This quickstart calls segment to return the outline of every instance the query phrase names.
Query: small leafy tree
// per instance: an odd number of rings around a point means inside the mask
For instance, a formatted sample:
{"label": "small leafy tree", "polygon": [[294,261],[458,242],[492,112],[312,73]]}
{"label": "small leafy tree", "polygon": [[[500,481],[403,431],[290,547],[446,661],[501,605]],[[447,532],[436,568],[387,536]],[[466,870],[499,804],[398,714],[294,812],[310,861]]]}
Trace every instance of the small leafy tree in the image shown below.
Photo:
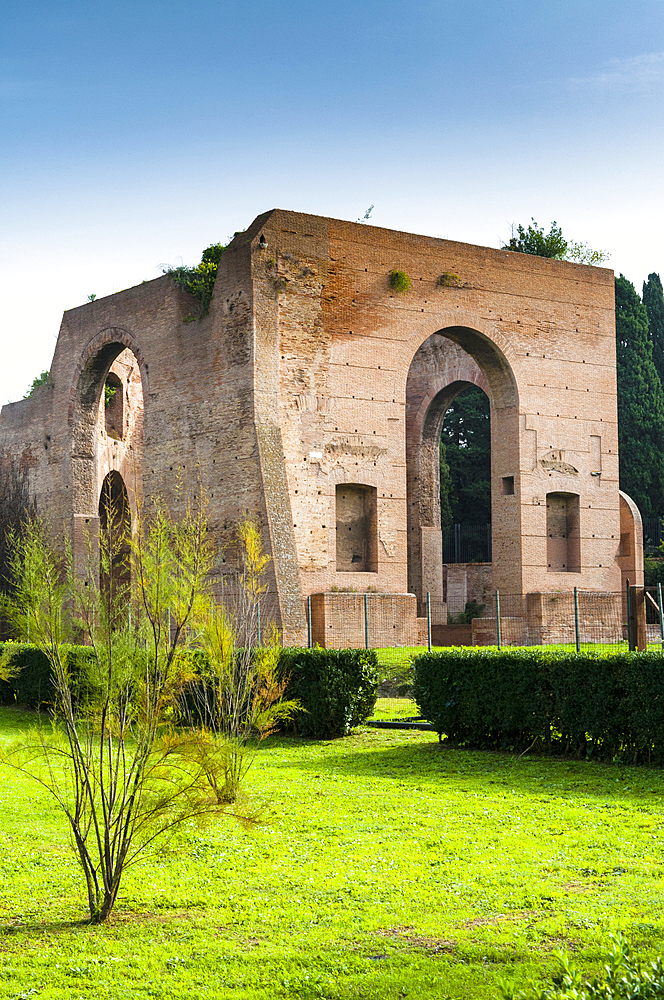
{"label": "small leafy tree", "polygon": [[30,387],[23,398],[30,398],[35,392],[39,388],[48,384],[49,374],[49,370],[44,370],[41,374],[34,379]]}
{"label": "small leafy tree", "polygon": [[[89,564],[83,578],[74,574],[71,554],[59,555],[48,539],[44,524],[32,519],[22,536],[13,536],[11,563],[14,590],[7,609],[19,634],[25,635],[30,621],[30,637],[49,659],[54,687],[53,726],[38,725],[34,731],[4,754],[4,762],[39,781],[53,796],[68,820],[75,851],[85,878],[91,923],[103,922],[113,910],[124,873],[160,835],[188,819],[219,814],[228,808],[213,792],[218,758],[209,752],[209,737],[197,729],[181,730],[172,725],[176,693],[181,687],[186,651],[208,601],[205,584],[211,561],[204,514],[191,508],[178,523],[157,506],[148,526],[140,522],[132,550],[136,599],[132,608],[125,574],[115,572],[119,555],[126,546],[124,521],[109,510],[99,544],[102,588],[91,542]],[[86,637],[93,651],[84,674],[75,677],[64,643],[73,636]]]}
{"label": "small leafy tree", "polygon": [[290,720],[300,704],[283,698],[290,677],[280,674],[279,663],[281,650],[279,633],[273,623],[264,628],[265,642],[261,634],[260,602],[267,589],[263,577],[270,557],[263,553],[259,528],[248,516],[239,526],[238,537],[241,565],[237,591],[225,605],[213,605],[200,633],[201,654],[197,656],[197,669],[181,694],[181,708],[189,722],[202,724],[205,731],[218,738],[209,744],[218,764],[210,770],[210,782],[220,803],[235,803],[242,782],[253,762],[258,744],[285,722]]}
{"label": "small leafy tree", "polygon": [[560,227],[554,220],[548,234],[539,226],[535,220],[531,218],[531,223],[526,227],[520,224],[512,227],[512,234],[510,240],[501,246],[505,249],[553,259],[564,260],[591,265],[597,265],[608,259],[609,255],[606,251],[591,250],[586,244],[567,240],[563,235]]}
{"label": "small leafy tree", "polygon": [[201,263],[194,267],[183,266],[164,269],[164,273],[171,277],[178,287],[192,295],[200,304],[199,314],[187,318],[191,320],[204,317],[208,314],[214,289],[219,262],[228,244],[217,243],[210,246],[203,251]]}

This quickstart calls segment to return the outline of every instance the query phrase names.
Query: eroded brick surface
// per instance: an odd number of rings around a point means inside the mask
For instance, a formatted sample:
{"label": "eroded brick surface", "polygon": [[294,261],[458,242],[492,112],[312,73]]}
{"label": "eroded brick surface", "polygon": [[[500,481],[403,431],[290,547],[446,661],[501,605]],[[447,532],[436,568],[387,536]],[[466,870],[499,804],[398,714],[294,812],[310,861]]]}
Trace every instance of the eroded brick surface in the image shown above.
{"label": "eroded brick surface", "polygon": [[[20,458],[40,507],[72,529],[74,516],[97,516],[102,478],[115,468],[125,479],[131,505],[158,495],[177,511],[188,494],[204,488],[209,496],[211,525],[221,550],[217,580],[235,571],[234,527],[247,510],[258,517],[272,561],[269,581],[287,638],[302,641],[306,633],[303,598],[339,588],[443,598],[437,439],[445,410],[459,390],[473,382],[490,396],[492,427],[493,586],[510,595],[579,589],[609,593],[621,587],[613,275],[611,271],[277,210],[260,217],[233,241],[221,261],[210,315],[187,322],[196,306],[166,276],[69,311],[64,315],[48,384],[28,400],[4,406],[0,420],[2,446]],[[337,490],[346,484],[365,487],[364,498],[375,497],[375,512],[361,515],[369,537],[359,561],[337,544]],[[107,433],[100,401],[107,371],[116,372],[127,394],[122,437]],[[547,538],[547,494],[552,494],[574,528],[573,560],[563,559],[561,539],[552,547]],[[388,281],[392,269],[407,271],[412,290],[398,295]],[[438,280],[446,272],[460,276],[451,286]]]}

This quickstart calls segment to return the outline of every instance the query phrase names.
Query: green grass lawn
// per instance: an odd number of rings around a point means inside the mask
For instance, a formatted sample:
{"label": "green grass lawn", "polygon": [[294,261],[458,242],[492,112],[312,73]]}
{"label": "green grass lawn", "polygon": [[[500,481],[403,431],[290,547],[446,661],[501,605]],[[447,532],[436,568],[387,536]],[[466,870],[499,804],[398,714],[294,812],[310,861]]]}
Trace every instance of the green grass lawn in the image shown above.
{"label": "green grass lawn", "polygon": [[[247,791],[265,803],[263,824],[245,831],[231,820],[182,831],[176,840],[126,877],[114,918],[105,927],[86,926],[83,887],[61,816],[38,786],[0,771],[0,998],[68,998],[297,998],[315,1000],[418,998],[495,998],[498,977],[544,974],[554,966],[553,950],[561,946],[575,951],[582,970],[598,969],[609,930],[623,928],[641,956],[664,950],[664,852],[662,844],[664,773],[658,770],[448,749],[433,733],[362,729],[347,739],[319,743],[277,738],[264,745],[248,780]],[[7,708],[0,710],[0,738],[8,739],[30,718]]]}

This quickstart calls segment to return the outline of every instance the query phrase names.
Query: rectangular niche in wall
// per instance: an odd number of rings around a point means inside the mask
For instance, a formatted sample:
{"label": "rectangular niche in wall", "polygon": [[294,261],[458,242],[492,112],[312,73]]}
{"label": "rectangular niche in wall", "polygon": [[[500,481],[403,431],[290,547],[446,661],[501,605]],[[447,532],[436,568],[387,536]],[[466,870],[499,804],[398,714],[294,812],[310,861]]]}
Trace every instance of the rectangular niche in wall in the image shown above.
{"label": "rectangular niche in wall", "polygon": [[356,484],[342,484],[336,486],[336,571],[341,572],[377,572],[377,491],[375,487]]}
{"label": "rectangular niche in wall", "polygon": [[546,497],[547,517],[547,563],[549,572],[580,572],[579,496],[574,494],[560,493],[548,493]]}

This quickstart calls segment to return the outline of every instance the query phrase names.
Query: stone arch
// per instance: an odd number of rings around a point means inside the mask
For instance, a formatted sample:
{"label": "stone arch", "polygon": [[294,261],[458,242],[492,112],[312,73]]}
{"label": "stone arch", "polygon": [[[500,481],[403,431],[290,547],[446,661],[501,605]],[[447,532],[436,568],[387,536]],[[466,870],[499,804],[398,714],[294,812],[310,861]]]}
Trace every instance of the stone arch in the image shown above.
{"label": "stone arch", "polygon": [[[89,551],[98,551],[96,543],[91,546],[100,531],[99,504],[103,482],[112,471],[121,476],[130,513],[135,516],[137,503],[142,492],[142,451],[144,402],[148,399],[148,366],[136,341],[126,330],[108,327],[89,340],[82,353],[72,383],[69,412],[70,439],[71,447],[69,467],[74,565],[77,572],[83,573]],[[104,386],[112,366],[122,385],[123,398],[128,404],[122,420],[127,433],[118,438],[108,434],[104,408]],[[127,358],[132,359],[130,367],[134,373],[134,420],[131,411],[130,388],[126,378]]]}
{"label": "stone arch", "polygon": [[107,548],[106,559],[102,559],[100,567],[100,587],[105,591],[112,583],[117,595],[119,587],[125,593],[128,599],[131,582],[131,573],[130,564],[132,520],[127,488],[121,475],[117,470],[110,470],[102,481],[98,506],[100,533],[100,547],[104,547],[103,535],[110,539],[110,544]]}
{"label": "stone arch", "polygon": [[123,351],[130,350],[139,368],[142,391],[142,406],[149,397],[148,388],[148,367],[138,343],[128,331],[120,328],[107,328],[90,340],[81,355],[72,384],[70,393],[69,422],[71,434],[71,499],[74,516],[96,514],[100,487],[96,466],[100,400],[105,382],[112,365]]}
{"label": "stone arch", "polygon": [[[406,447],[408,570],[409,589],[422,601],[427,592],[442,603],[443,590],[439,463],[438,443],[445,414],[454,398],[471,385],[480,387],[489,397],[491,415],[492,469],[492,520],[494,524],[494,577],[501,584],[520,589],[514,573],[515,563],[520,572],[519,457],[518,390],[513,371],[503,351],[482,332],[466,327],[448,327],[433,333],[420,344],[410,362],[406,384]],[[514,481],[514,492],[508,496],[495,484],[505,478]]]}

